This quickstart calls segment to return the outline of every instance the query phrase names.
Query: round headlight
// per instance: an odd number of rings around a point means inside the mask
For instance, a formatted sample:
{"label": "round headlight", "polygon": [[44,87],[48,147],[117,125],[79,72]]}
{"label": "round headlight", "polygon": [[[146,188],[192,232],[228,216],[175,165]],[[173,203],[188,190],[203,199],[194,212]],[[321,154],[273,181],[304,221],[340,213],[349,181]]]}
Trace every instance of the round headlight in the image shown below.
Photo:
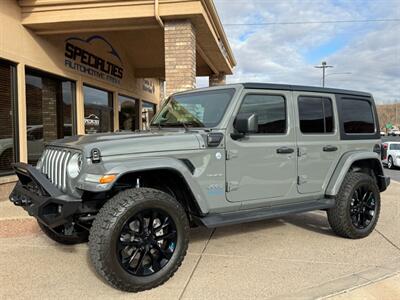
{"label": "round headlight", "polygon": [[82,155],[77,153],[76,153],[71,158],[68,163],[67,168],[68,175],[72,178],[76,178],[79,174],[81,169],[82,161]]}
{"label": "round headlight", "polygon": [[41,170],[41,169],[43,165],[43,158],[42,160],[43,156],[41,156],[41,157],[38,161],[36,165],[36,169]]}

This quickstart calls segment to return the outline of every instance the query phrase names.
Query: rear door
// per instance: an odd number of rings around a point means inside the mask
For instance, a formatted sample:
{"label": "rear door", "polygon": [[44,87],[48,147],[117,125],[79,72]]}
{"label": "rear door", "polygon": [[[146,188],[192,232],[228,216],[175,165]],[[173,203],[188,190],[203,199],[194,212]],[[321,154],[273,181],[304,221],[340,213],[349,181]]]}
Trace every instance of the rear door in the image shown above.
{"label": "rear door", "polygon": [[298,192],[301,194],[318,193],[322,194],[335,168],[340,157],[341,149],[339,125],[338,127],[337,109],[334,95],[308,92],[294,92],[293,97],[295,105],[295,113],[298,125],[296,128],[298,152],[297,151],[298,175]]}

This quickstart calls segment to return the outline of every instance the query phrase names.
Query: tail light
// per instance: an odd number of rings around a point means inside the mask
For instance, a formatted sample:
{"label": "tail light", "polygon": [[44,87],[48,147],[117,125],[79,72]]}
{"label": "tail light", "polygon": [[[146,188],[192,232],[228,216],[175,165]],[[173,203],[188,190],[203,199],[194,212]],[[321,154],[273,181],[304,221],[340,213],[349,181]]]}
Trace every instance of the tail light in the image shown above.
{"label": "tail light", "polygon": [[383,160],[387,159],[387,151],[388,145],[385,143],[384,142],[381,146],[381,159]]}

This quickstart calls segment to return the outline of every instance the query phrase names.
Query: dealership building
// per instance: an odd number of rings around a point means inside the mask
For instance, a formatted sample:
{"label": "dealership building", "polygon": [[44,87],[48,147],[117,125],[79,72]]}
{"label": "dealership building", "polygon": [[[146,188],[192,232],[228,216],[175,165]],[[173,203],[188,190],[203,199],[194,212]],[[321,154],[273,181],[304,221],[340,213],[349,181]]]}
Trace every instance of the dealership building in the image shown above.
{"label": "dealership building", "polygon": [[210,85],[224,84],[226,75],[232,74],[235,61],[224,31],[212,0],[0,0],[0,193],[6,194],[16,180],[11,168],[11,163],[17,161],[35,163],[42,153],[44,143],[71,135],[146,129],[160,102],[171,93],[194,88],[197,76],[208,76]]}

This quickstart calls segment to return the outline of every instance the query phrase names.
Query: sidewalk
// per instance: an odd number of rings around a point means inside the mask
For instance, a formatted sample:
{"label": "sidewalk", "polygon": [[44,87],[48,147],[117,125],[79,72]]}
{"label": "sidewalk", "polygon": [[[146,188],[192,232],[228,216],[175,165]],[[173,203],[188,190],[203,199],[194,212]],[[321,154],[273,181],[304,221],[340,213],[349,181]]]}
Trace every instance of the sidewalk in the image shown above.
{"label": "sidewalk", "polygon": [[400,183],[393,183],[383,195],[381,217],[376,230],[369,237],[359,240],[350,240],[337,237],[331,231],[324,212],[313,212],[295,215],[283,218],[225,227],[214,230],[199,228],[192,230],[188,254],[176,275],[161,287],[134,295],[118,291],[110,287],[97,276],[89,262],[87,245],[63,246],[51,241],[39,231],[34,219],[28,217],[22,209],[14,207],[8,202],[0,202],[0,299],[125,299],[302,299],[314,299],[325,297],[336,299],[400,299],[398,280],[400,269],[400,203],[398,199]]}
{"label": "sidewalk", "polygon": [[346,291],[335,296],[330,297],[327,299],[334,300],[342,300],[346,299],[361,300],[383,300],[381,299],[390,300],[396,300],[400,299],[400,274],[393,276],[371,284],[366,286],[361,287],[353,290]]}

